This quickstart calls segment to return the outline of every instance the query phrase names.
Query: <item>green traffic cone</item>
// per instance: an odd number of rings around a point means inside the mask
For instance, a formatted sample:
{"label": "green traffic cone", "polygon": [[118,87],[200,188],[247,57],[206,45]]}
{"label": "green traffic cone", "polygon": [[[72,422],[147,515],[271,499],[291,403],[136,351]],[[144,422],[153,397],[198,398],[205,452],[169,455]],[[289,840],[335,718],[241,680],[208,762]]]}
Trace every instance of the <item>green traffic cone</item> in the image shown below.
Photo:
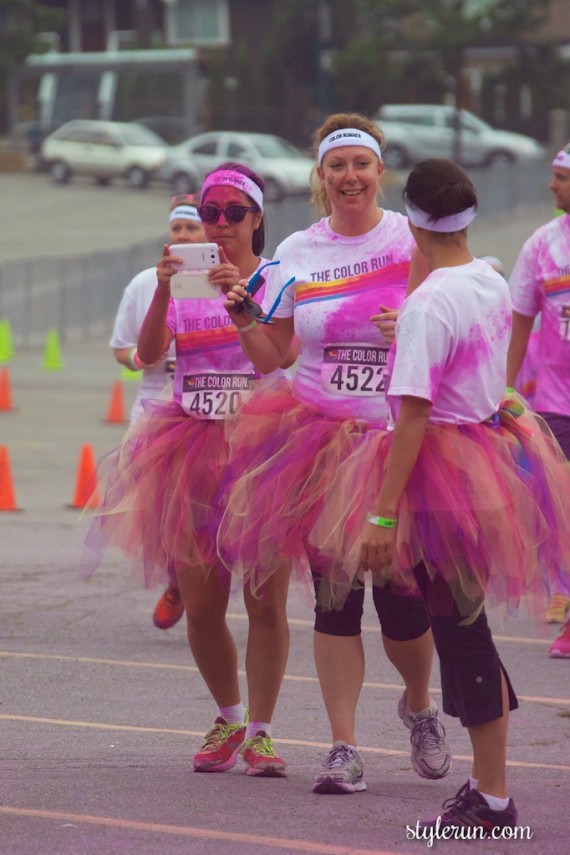
{"label": "green traffic cone", "polygon": [[48,371],[55,371],[60,370],[64,367],[61,358],[59,341],[57,329],[50,329],[47,333],[44,353],[43,368]]}
{"label": "green traffic cone", "polygon": [[13,342],[10,321],[7,319],[0,319],[0,364],[10,361],[14,355]]}

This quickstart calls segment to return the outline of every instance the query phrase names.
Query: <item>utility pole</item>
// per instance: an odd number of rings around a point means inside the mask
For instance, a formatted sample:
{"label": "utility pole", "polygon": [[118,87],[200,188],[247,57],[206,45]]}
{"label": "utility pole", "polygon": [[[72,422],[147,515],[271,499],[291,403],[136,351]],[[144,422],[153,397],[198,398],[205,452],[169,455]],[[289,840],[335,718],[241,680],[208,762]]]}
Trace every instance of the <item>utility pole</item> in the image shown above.
{"label": "utility pole", "polygon": [[332,54],[333,32],[331,0],[317,0],[317,35],[318,57],[317,84],[317,105],[322,118],[331,111],[331,86]]}

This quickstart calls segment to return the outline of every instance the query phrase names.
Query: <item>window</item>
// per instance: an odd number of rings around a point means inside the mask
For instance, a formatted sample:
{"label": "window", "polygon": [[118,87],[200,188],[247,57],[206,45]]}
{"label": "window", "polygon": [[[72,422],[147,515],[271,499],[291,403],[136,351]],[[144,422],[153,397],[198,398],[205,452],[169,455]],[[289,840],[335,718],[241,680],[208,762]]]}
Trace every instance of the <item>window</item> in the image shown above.
{"label": "window", "polygon": [[169,44],[205,45],[225,45],[229,43],[229,15],[228,0],[176,0],[176,2],[169,2],[166,11],[166,20],[167,38]]}
{"label": "window", "polygon": [[198,145],[194,147],[190,147],[190,154],[213,155],[217,153],[217,141],[209,141]]}
{"label": "window", "polygon": [[239,159],[247,156],[249,152],[247,148],[240,144],[235,142],[228,142],[227,153],[228,158],[240,160]]}

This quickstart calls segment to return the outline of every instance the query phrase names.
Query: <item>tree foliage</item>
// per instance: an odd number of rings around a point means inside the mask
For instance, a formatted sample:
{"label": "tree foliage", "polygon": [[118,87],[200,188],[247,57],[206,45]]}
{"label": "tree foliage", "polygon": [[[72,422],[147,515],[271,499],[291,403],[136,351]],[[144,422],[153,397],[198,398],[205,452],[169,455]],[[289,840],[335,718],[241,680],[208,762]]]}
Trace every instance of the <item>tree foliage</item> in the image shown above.
{"label": "tree foliage", "polygon": [[62,26],[64,19],[64,13],[31,0],[0,0],[0,67],[15,65],[21,64],[30,53],[46,51],[39,34],[43,32],[57,30]]}
{"label": "tree foliage", "polygon": [[367,111],[375,110],[383,101],[406,100],[439,100],[452,81],[457,80],[464,65],[465,52],[468,48],[504,46],[528,42],[547,18],[550,0],[355,0],[355,29],[346,46],[337,52],[335,66],[341,98],[348,106]]}

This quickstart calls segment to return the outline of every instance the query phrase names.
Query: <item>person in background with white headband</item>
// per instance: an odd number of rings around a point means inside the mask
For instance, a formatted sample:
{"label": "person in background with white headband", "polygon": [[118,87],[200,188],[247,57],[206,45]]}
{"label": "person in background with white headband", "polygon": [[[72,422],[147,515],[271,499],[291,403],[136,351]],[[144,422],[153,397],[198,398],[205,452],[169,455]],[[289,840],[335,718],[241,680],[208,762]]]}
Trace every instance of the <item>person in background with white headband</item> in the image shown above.
{"label": "person in background with white headband", "polygon": [[485,603],[513,611],[523,603],[539,611],[553,560],[568,552],[567,499],[570,477],[556,442],[516,393],[505,393],[507,360],[511,329],[511,302],[507,283],[486,261],[474,258],[467,245],[467,229],[476,214],[477,197],[470,179],[456,163],[445,159],[428,159],[417,164],[407,178],[404,194],[411,231],[429,267],[429,275],[407,299],[398,316],[387,397],[395,428],[388,435],[372,435],[370,444],[357,448],[350,464],[341,462],[312,533],[313,542],[332,559],[343,560],[353,574],[369,569],[413,593],[420,589],[428,611],[440,664],[444,712],[459,718],[468,731],[474,752],[471,776],[437,819],[419,823],[424,829],[478,827],[487,830],[517,827],[517,811],[506,787],[506,747],[509,712],[518,702],[494,644],[487,621]]}
{"label": "person in background with white headband", "polygon": [[[286,609],[288,577],[283,574],[268,581],[260,597],[244,586],[243,594],[249,619],[245,666],[248,688],[249,714],[241,699],[237,649],[226,619],[232,578],[216,556],[216,535],[231,477],[229,444],[225,434],[225,421],[239,410],[240,402],[262,378],[241,350],[238,332],[224,308],[224,294],[243,277],[250,278],[270,262],[262,257],[265,233],[263,180],[246,166],[227,162],[205,177],[197,210],[208,238],[219,244],[220,260],[208,273],[212,296],[182,299],[171,298],[170,280],[181,260],[166,246],[156,269],[153,296],[138,337],[137,351],[143,364],[155,364],[175,340],[176,354],[172,396],[146,402],[143,414],[129,431],[121,447],[107,457],[101,482],[105,493],[85,542],[100,557],[107,546],[119,547],[132,561],[133,575],[142,571],[147,587],[166,580],[166,567],[174,569],[186,615],[189,646],[197,666],[217,708],[217,715],[193,761],[194,772],[223,772],[234,767],[241,753],[249,776],[284,777],[286,763],[277,755],[271,736],[271,721],[287,660],[289,637]],[[267,382],[290,376],[279,365]],[[297,355],[293,347],[280,362],[286,367]],[[258,294],[263,297],[264,279]]]}
{"label": "person in background with white headband", "polygon": [[[323,218],[307,229],[291,235],[277,249],[275,257],[280,263],[269,272],[263,308],[275,323],[250,327],[235,309],[245,298],[243,283],[230,290],[226,306],[239,330],[243,351],[260,370],[269,371],[281,363],[295,332],[301,341],[301,356],[292,387],[287,382],[257,393],[244,405],[232,436],[232,457],[238,470],[218,534],[219,553],[229,569],[257,589],[282,570],[283,557],[288,560],[296,576],[314,587],[316,597],[314,646],[317,671],[331,730],[333,744],[315,778],[313,791],[322,794],[349,794],[365,790],[363,763],[356,744],[355,724],[357,704],[364,677],[364,653],[360,629],[365,594],[363,581],[346,591],[336,610],[331,609],[329,579],[335,568],[308,543],[313,520],[337,466],[376,431],[386,432],[385,371],[393,324],[388,308],[397,309],[405,299],[408,282],[419,281],[424,270],[411,274],[412,239],[405,216],[379,207],[378,198],[384,167],[381,154],[383,135],[372,121],[358,114],[331,115],[314,134],[313,199]],[[429,687],[434,642],[422,598],[402,597],[395,588],[373,586],[385,651],[407,687],[398,702],[398,714],[410,731],[413,769],[424,778],[438,779],[448,774],[452,756]]]}
{"label": "person in background with white headband", "polygon": [[[532,407],[542,415],[559,442],[566,458],[570,460],[570,301],[568,294],[570,287],[570,143],[557,153],[552,163],[552,176],[549,186],[555,197],[556,207],[563,213],[535,231],[525,243],[514,266],[509,282],[513,304],[513,329],[508,366],[508,385],[514,386],[533,337],[538,336],[538,357],[536,361],[536,385]],[[553,658],[570,658],[570,603],[569,557],[564,566],[558,570],[558,581],[550,598],[546,618],[548,623],[564,623],[560,633],[549,648],[549,656]],[[535,318],[541,312],[541,324],[538,333],[533,333]]]}
{"label": "person in background with white headband", "polygon": [[[174,342],[167,351],[154,365],[144,365],[137,353],[138,336],[156,287],[156,270],[153,266],[138,273],[125,289],[118,309],[110,342],[116,361],[134,371],[140,370],[142,374],[130,415],[130,426],[143,413],[143,401],[158,396],[173,373],[175,353]],[[193,196],[176,196],[171,199],[169,219],[169,244],[181,244],[198,243],[206,241],[204,229]],[[177,623],[182,616],[184,609],[179,590],[172,570],[169,584],[157,603],[153,615],[153,622],[159,629],[168,629]]]}

